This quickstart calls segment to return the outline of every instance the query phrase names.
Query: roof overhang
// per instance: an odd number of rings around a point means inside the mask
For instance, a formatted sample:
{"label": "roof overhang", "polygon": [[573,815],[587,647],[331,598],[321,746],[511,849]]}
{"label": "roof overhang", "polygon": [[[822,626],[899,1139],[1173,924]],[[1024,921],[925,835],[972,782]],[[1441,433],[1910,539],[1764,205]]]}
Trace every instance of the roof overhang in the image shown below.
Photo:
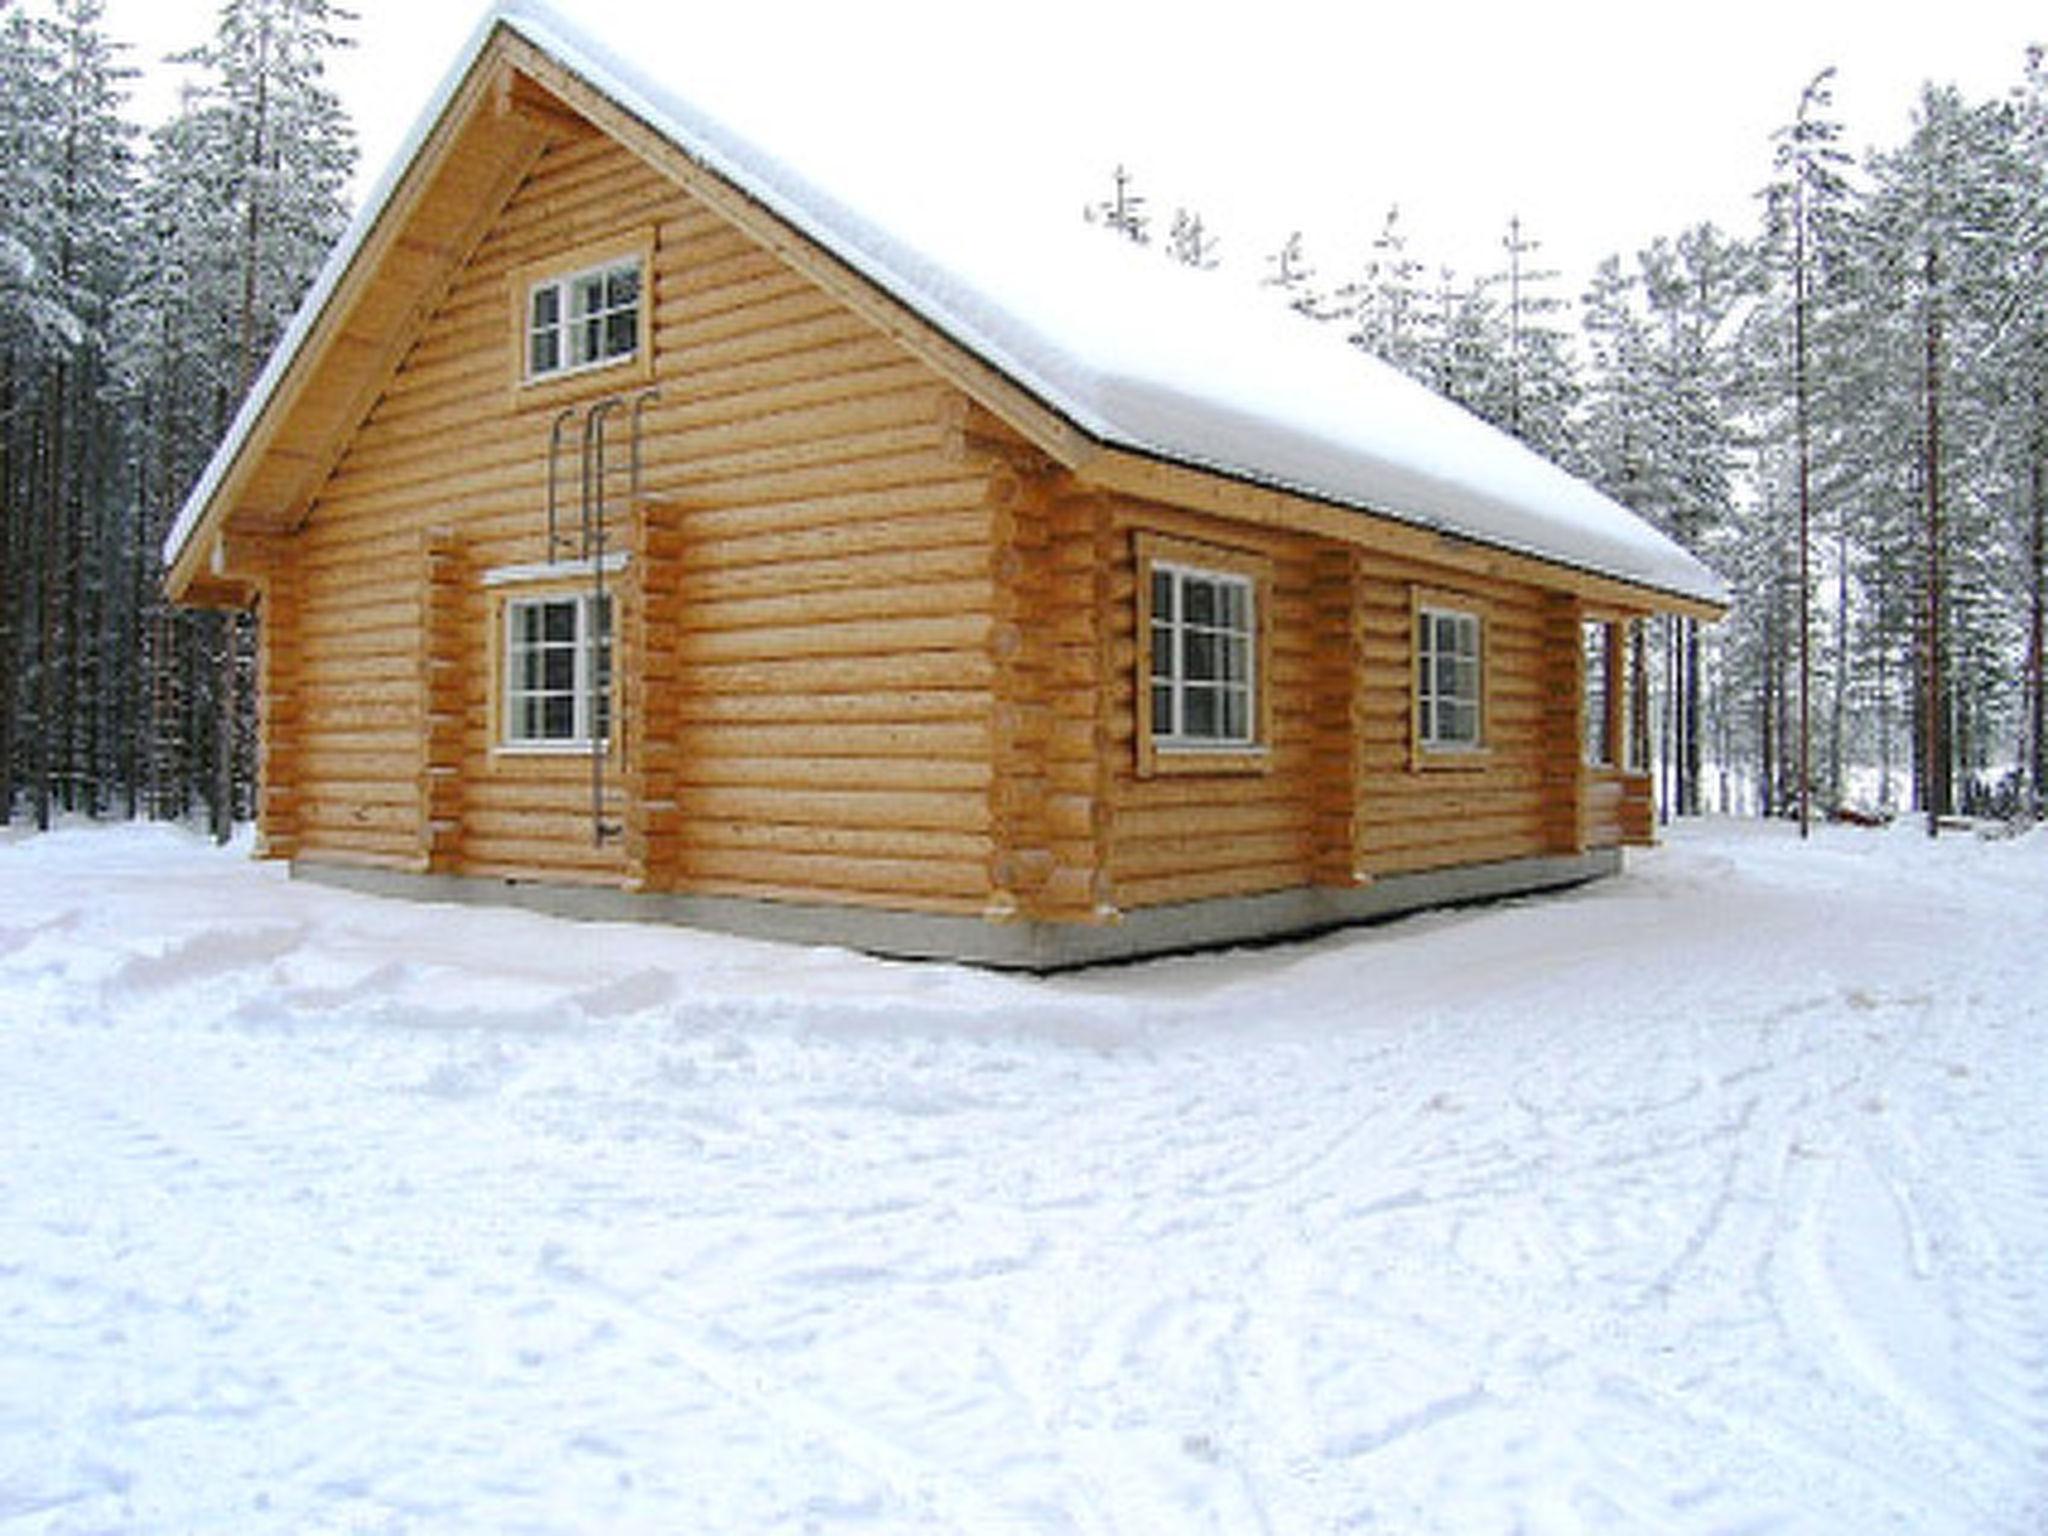
{"label": "roof overhang", "polygon": [[552,139],[591,129],[521,77],[507,57],[512,36],[500,23],[482,32],[455,76],[451,76],[410,153],[397,160],[320,273],[188,500],[166,543],[167,590],[174,601],[200,606],[240,606],[253,597],[251,581],[232,554],[235,541],[286,533],[303,522],[316,494],[396,369],[423,322],[543,147]]}

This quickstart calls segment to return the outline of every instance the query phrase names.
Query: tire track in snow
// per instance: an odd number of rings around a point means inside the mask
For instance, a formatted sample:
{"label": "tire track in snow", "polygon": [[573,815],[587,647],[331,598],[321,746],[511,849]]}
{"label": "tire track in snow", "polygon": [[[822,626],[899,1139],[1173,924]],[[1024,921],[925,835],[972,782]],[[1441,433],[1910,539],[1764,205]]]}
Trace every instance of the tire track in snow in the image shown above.
{"label": "tire track in snow", "polygon": [[742,1354],[707,1342],[704,1327],[692,1325],[579,1267],[558,1250],[543,1251],[540,1265],[548,1278],[580,1296],[599,1327],[626,1319],[642,1334],[657,1337],[663,1352],[722,1396],[809,1446],[824,1450],[885,1486],[905,1512],[941,1531],[995,1531],[1016,1524],[1018,1511],[985,1495],[969,1478],[925,1459],[885,1435],[822,1403],[813,1395],[776,1377],[759,1351]]}

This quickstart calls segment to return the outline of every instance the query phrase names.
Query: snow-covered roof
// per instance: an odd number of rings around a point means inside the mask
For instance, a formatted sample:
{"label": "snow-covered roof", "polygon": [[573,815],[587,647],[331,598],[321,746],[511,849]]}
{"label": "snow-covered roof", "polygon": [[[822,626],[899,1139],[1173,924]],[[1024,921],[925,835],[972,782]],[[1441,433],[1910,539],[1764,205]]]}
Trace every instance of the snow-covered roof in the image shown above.
{"label": "snow-covered roof", "polygon": [[645,7],[498,0],[331,259],[172,530],[165,552],[174,561],[192,535],[286,368],[479,53],[501,23],[822,247],[1098,444],[1365,511],[1713,606],[1726,604],[1727,588],[1707,567],[1630,511],[1457,406],[1348,344],[1333,328],[1309,323],[1214,273],[1193,271],[1084,225],[1078,217],[1020,226],[964,212],[927,182],[890,173],[883,156],[833,156],[830,191],[798,167],[829,142],[794,131],[787,102],[713,115],[677,84],[687,59],[702,83],[706,63],[688,48],[660,46]]}

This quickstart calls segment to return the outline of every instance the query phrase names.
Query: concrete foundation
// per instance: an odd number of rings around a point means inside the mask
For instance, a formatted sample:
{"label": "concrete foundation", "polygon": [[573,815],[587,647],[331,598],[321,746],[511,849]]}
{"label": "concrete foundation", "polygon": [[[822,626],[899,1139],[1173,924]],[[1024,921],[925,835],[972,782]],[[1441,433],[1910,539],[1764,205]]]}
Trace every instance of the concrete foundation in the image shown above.
{"label": "concrete foundation", "polygon": [[945,960],[1041,973],[1168,954],[1301,937],[1420,910],[1568,887],[1620,871],[1622,851],[1608,848],[1574,856],[1537,857],[1385,877],[1353,889],[1306,888],[1142,909],[1099,924],[1002,921],[836,905],[789,903],[399,871],[294,860],[292,877],[378,895],[476,905],[506,905],[579,920],[661,922],[760,939],[838,946],[890,957]]}

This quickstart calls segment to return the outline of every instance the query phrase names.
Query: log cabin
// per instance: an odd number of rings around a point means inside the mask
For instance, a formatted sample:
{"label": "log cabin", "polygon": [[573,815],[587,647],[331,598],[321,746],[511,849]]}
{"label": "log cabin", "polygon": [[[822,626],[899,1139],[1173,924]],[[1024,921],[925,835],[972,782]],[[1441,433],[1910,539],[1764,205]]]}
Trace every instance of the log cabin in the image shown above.
{"label": "log cabin", "polygon": [[1095,231],[962,228],[923,202],[816,186],[797,163],[686,100],[625,40],[533,0],[504,0],[486,16],[311,291],[178,517],[164,550],[172,598],[260,616],[260,851],[307,877],[433,899],[511,901],[594,918],[631,917],[1035,970],[1306,932],[1432,904],[1565,886],[1617,870],[1623,847],[1653,838],[1639,634],[1654,613],[1717,617],[1726,591],[1706,567],[1623,508],[1315,325]]}

